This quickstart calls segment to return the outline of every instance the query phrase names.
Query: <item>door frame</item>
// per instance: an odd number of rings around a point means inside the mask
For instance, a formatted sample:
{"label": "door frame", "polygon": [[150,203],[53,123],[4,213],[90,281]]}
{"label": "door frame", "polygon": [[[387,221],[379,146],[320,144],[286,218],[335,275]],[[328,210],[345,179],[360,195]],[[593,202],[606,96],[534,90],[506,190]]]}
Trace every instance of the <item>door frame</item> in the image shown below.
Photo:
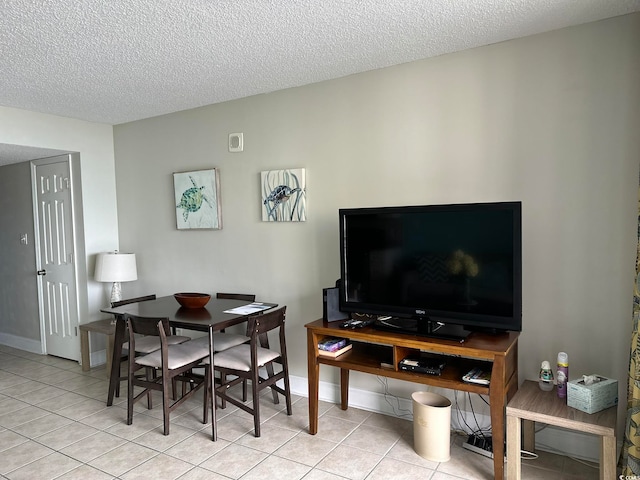
{"label": "door frame", "polygon": [[[70,153],[52,157],[44,158],[31,161],[31,182],[34,228],[34,244],[36,263],[36,271],[42,268],[38,217],[39,213],[37,197],[37,184],[36,167],[43,165],[67,162],[69,167],[72,228],[72,237],[74,253],[74,280],[76,291],[76,305],[74,305],[79,325],[88,313],[88,306],[87,283],[88,279],[86,263],[82,201],[80,165],[80,153]],[[46,331],[42,292],[43,284],[42,277],[33,272],[37,279],[38,307],[40,324],[41,354],[47,354]],[[76,332],[77,347],[69,358],[80,362],[80,334]]]}

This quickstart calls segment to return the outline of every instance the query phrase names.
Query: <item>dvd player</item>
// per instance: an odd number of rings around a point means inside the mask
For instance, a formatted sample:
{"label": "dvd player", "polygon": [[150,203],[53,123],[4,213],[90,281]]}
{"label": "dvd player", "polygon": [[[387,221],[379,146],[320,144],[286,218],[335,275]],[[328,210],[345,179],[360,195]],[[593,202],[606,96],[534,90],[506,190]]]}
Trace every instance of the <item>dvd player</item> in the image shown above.
{"label": "dvd player", "polygon": [[408,357],[400,361],[398,366],[400,370],[440,376],[445,366],[445,361],[438,359],[437,360],[431,359],[420,359]]}

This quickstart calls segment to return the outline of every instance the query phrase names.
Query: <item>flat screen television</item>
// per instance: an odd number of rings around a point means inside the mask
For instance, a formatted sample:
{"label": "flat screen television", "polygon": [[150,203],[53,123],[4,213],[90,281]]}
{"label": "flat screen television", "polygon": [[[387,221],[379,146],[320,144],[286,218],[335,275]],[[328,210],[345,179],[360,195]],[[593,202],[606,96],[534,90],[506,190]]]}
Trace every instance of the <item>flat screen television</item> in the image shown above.
{"label": "flat screen television", "polygon": [[522,279],[521,270],[521,202],[515,202],[339,209],[340,238],[340,311],[370,315],[377,319],[376,327],[428,336],[463,339],[472,331],[500,332],[521,330]]}

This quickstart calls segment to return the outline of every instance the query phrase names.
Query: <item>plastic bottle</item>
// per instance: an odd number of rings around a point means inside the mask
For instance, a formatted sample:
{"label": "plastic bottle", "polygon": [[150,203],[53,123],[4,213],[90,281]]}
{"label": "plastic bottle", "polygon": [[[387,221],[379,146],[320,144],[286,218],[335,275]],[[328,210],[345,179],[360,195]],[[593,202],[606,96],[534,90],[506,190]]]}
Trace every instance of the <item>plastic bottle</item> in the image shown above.
{"label": "plastic bottle", "polygon": [[553,382],[553,373],[551,369],[550,363],[547,361],[542,361],[539,376],[539,386],[541,390],[546,391],[551,391],[554,385]]}
{"label": "plastic bottle", "polygon": [[557,380],[557,393],[558,397],[562,398],[566,398],[567,394],[568,368],[568,357],[567,353],[563,352],[559,352],[557,359],[557,372],[556,376]]}

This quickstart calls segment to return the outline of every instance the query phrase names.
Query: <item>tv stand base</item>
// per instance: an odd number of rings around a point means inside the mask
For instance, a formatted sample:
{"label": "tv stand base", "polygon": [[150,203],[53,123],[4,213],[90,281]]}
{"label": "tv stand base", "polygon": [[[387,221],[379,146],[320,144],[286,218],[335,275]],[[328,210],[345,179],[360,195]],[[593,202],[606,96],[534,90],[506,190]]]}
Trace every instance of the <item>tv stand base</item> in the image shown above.
{"label": "tv stand base", "polygon": [[458,341],[462,343],[471,332],[459,325],[453,324],[448,324],[431,320],[423,319],[406,319],[394,317],[384,320],[378,320],[374,323],[375,329],[415,335],[426,337],[444,339]]}

